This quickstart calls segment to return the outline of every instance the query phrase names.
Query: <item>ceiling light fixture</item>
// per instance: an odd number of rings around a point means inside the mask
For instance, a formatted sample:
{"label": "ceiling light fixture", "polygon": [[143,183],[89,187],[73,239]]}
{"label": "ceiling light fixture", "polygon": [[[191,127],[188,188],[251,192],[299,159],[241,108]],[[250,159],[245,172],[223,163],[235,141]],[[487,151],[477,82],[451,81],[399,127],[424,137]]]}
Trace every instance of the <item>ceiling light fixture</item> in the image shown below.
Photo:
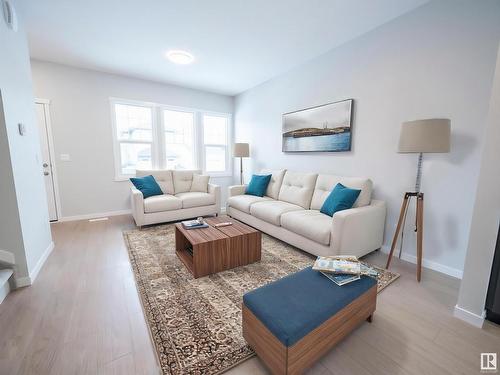
{"label": "ceiling light fixture", "polygon": [[166,57],[172,62],[176,64],[185,65],[192,63],[194,60],[194,56],[188,52],[183,50],[171,50],[166,53]]}

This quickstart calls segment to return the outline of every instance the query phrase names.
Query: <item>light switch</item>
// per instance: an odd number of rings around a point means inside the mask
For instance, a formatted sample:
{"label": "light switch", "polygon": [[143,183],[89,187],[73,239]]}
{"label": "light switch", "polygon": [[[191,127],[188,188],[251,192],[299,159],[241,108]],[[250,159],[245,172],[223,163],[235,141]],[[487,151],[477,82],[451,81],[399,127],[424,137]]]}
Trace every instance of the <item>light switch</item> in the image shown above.
{"label": "light switch", "polygon": [[60,154],[60,160],[63,161],[71,161],[71,158],[69,154]]}

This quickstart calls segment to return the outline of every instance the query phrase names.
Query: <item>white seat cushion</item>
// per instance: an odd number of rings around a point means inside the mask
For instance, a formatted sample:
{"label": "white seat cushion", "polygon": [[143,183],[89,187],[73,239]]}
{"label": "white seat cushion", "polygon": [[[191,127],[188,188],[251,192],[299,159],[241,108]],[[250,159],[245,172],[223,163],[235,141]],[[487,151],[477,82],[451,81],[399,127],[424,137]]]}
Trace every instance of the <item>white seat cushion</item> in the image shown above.
{"label": "white seat cushion", "polygon": [[144,199],[144,212],[147,213],[159,212],[175,210],[182,208],[182,203],[181,199],[171,195],[157,195]]}
{"label": "white seat cushion", "polygon": [[268,197],[261,197],[250,195],[236,195],[228,198],[227,202],[229,206],[246,213],[250,213],[250,209],[251,205],[258,202],[268,201],[272,199]]}
{"label": "white seat cushion", "polygon": [[176,197],[182,201],[182,208],[186,208],[206,206],[215,204],[215,195],[210,194],[201,192],[185,192],[176,194]]}
{"label": "white seat cushion", "polygon": [[258,202],[251,205],[250,208],[250,213],[254,216],[269,223],[280,226],[280,218],[282,214],[292,211],[303,210],[303,208],[297,205],[281,201],[270,200],[268,201]]}
{"label": "white seat cushion", "polygon": [[313,210],[302,210],[300,211],[296,211],[284,213],[281,217],[281,226],[295,233],[303,236],[324,245],[329,245],[333,218],[320,212],[321,211]]}

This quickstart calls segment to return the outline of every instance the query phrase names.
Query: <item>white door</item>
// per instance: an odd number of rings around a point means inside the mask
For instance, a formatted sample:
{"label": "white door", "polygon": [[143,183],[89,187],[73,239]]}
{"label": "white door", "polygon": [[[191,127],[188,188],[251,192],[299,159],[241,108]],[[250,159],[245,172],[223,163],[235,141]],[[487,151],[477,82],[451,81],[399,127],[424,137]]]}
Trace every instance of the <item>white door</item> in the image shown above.
{"label": "white door", "polygon": [[58,220],[57,214],[55,194],[55,189],[51,159],[48,126],[49,128],[48,117],[46,111],[46,105],[42,103],[36,103],[36,112],[39,129],[42,157],[42,164],[45,183],[47,197],[49,216],[49,220],[52,221]]}

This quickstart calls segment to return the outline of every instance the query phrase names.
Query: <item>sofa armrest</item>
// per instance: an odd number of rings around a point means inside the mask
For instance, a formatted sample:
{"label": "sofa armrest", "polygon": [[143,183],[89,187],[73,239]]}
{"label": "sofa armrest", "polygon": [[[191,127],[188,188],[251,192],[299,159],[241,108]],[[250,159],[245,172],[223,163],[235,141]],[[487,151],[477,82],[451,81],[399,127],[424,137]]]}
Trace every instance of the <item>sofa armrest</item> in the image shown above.
{"label": "sofa armrest", "polygon": [[137,226],[142,226],[144,222],[144,198],[142,192],[135,188],[136,187],[131,187],[131,200],[132,214],[136,223]]}
{"label": "sofa armrest", "polygon": [[221,187],[218,185],[208,183],[208,193],[212,195],[215,195],[215,201],[217,212],[217,214],[220,214],[221,208]]}
{"label": "sofa armrest", "polygon": [[228,197],[230,197],[238,195],[245,195],[246,185],[232,185],[234,186],[229,186],[228,191]]}
{"label": "sofa armrest", "polygon": [[350,255],[363,256],[374,250],[378,249],[382,246],[384,232],[386,213],[386,206],[384,201],[372,200],[370,204],[366,206],[340,211],[333,215],[332,225],[331,240],[330,245],[335,254],[342,255]]}

